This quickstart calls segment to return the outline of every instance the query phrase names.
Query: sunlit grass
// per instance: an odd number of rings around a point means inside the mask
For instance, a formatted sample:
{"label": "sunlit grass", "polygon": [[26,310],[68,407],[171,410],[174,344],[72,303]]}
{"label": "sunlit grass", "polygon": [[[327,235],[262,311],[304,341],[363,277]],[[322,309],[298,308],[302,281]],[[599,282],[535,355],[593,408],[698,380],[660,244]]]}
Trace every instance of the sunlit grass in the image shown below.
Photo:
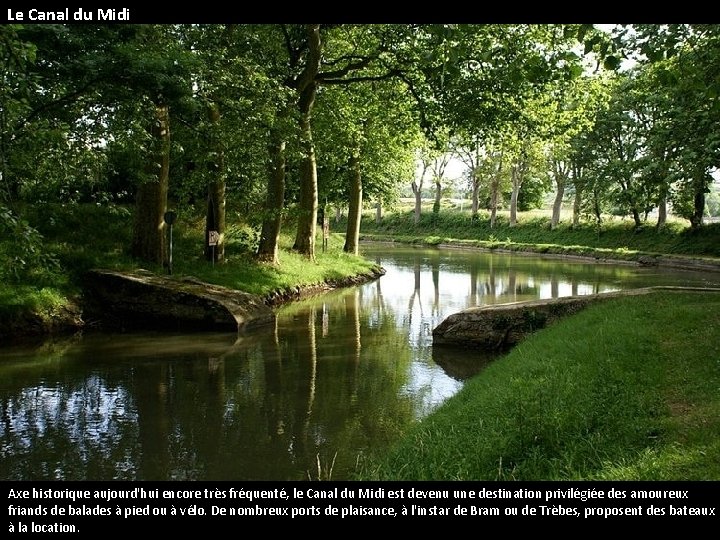
{"label": "sunlit grass", "polygon": [[720,293],[664,293],[640,297],[627,297],[590,308],[529,338],[505,357],[484,370],[436,412],[410,430],[392,452],[367,465],[362,477],[385,479],[516,479],[525,480],[578,479],[720,479]]}
{"label": "sunlit grass", "polygon": [[423,208],[420,223],[415,224],[412,208],[406,204],[385,213],[381,223],[376,223],[373,213],[368,212],[363,217],[361,232],[366,239],[392,239],[405,242],[436,244],[453,242],[485,248],[605,257],[634,260],[642,256],[671,255],[720,257],[720,224],[706,225],[701,231],[690,231],[688,222],[672,217],[660,231],[650,220],[640,230],[636,229],[632,220],[608,216],[600,228],[590,221],[585,221],[573,228],[568,214],[555,230],[550,230],[550,218],[547,210],[538,210],[518,213],[518,224],[511,228],[507,211],[499,212],[495,228],[490,229],[488,212],[482,211],[474,221],[466,204],[463,210],[445,207],[437,216],[428,208]]}
{"label": "sunlit grass", "polygon": [[191,275],[208,282],[241,290],[255,294],[264,295],[277,290],[287,290],[297,287],[319,285],[370,271],[375,265],[363,259],[343,252],[344,237],[335,233],[330,239],[327,252],[323,252],[319,235],[315,261],[311,261],[306,257],[291,250],[292,241],[290,235],[283,235],[281,239],[281,250],[279,254],[279,265],[256,262],[249,253],[233,254],[229,252],[225,263],[215,265],[199,257],[184,260],[179,255],[174,266],[174,273],[181,275]]}
{"label": "sunlit grass", "polygon": [[[0,336],[13,333],[29,319],[46,319],[81,295],[85,273],[92,268],[106,268],[131,271],[142,268],[163,275],[167,274],[167,269],[161,266],[135,260],[129,254],[132,230],[132,214],[130,209],[118,206],[76,205],[68,206],[53,205],[45,207],[30,207],[25,211],[29,221],[38,228],[43,237],[43,250],[57,260],[57,265],[27,274],[22,284],[0,279]],[[175,277],[190,276],[203,281],[264,296],[278,292],[281,299],[294,298],[300,288],[331,285],[354,276],[370,274],[375,265],[364,259],[343,252],[344,239],[341,234],[331,234],[326,252],[322,248],[322,236],[318,229],[316,256],[314,262],[292,250],[294,223],[287,223],[281,238],[278,265],[260,263],[253,258],[253,239],[258,229],[241,220],[237,212],[229,217],[225,262],[213,264],[203,256],[204,236],[204,216],[183,211],[174,230],[173,247],[173,273]]]}
{"label": "sunlit grass", "polygon": [[4,285],[0,287],[0,313],[7,316],[24,311],[31,311],[35,313],[50,315],[68,301],[66,297],[60,290],[50,287],[38,287],[17,285],[9,286]]}
{"label": "sunlit grass", "polygon": [[[323,251],[320,230],[317,236],[316,259],[312,261],[292,250],[293,224],[288,224],[281,237],[279,258],[280,264],[276,266],[257,262],[252,255],[253,247],[248,239],[253,235],[253,227],[241,222],[229,221],[225,261],[214,265],[203,256],[204,220],[202,216],[184,213],[174,229],[173,250],[173,274],[193,276],[204,281],[262,295],[274,291],[312,285],[317,285],[371,271],[373,265],[361,258],[343,252],[344,237],[340,234],[331,234],[327,251]],[[62,265],[55,276],[48,281],[60,296],[80,292],[84,272],[92,268],[110,268],[124,270],[143,268],[162,274],[167,272],[166,268],[132,259],[129,254],[132,228],[132,216],[130,210],[121,207],[105,208],[92,205],[83,206],[38,208],[29,210],[39,213],[33,217],[45,239],[44,248],[55,255]],[[32,302],[29,295],[23,302],[14,299],[11,304],[30,306]],[[4,299],[12,292],[6,291]]]}

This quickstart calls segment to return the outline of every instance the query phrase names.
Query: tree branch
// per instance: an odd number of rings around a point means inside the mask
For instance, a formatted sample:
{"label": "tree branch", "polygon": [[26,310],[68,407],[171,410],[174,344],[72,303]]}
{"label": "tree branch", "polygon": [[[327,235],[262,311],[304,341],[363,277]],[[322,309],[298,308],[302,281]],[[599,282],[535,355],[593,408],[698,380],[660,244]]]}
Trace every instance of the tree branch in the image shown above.
{"label": "tree branch", "polygon": [[303,70],[292,82],[291,86],[295,88],[302,93],[308,86],[317,81],[318,71],[320,65],[321,59],[320,24],[313,24],[311,25],[306,25],[307,43],[309,54]]}
{"label": "tree branch", "polygon": [[43,112],[51,109],[55,107],[59,107],[76,101],[94,85],[104,79],[102,76],[89,81],[79,88],[57,99],[45,103],[33,109],[27,117],[18,123],[15,129],[19,130],[23,127],[28,124]]}
{"label": "tree branch", "polygon": [[342,85],[361,82],[368,82],[386,80],[393,77],[398,76],[403,72],[400,70],[392,70],[383,74],[374,76],[367,76],[343,78],[336,79],[334,78],[326,79],[319,75],[317,80],[319,84],[334,85]]}
{"label": "tree branch", "polygon": [[376,56],[362,57],[359,61],[349,63],[343,68],[333,71],[318,73],[318,79],[336,79],[344,76],[351,71],[356,71],[367,67],[371,62],[377,58]]}
{"label": "tree branch", "polygon": [[299,53],[292,45],[291,39],[286,25],[281,23],[281,27],[286,47],[290,61],[290,66],[293,67],[297,64]]}

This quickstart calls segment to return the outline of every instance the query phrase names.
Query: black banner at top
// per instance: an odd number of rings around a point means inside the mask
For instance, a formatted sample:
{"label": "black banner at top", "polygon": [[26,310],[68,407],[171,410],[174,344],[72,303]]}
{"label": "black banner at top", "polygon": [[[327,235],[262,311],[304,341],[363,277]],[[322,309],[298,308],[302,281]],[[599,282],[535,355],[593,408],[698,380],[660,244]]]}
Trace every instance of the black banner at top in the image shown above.
{"label": "black banner at top", "polygon": [[521,11],[504,12],[495,10],[491,13],[463,8],[445,10],[441,12],[417,9],[389,11],[386,5],[373,6],[366,4],[354,10],[310,9],[302,4],[267,5],[259,4],[250,9],[230,9],[226,6],[199,4],[174,4],[170,6],[156,4],[137,7],[112,5],[97,8],[57,6],[50,8],[27,7],[27,3],[17,2],[0,9],[0,23],[34,24],[39,23],[135,23],[139,24],[162,23],[174,24],[269,23],[304,23],[317,22],[329,24],[345,23],[374,24],[466,23],[556,23],[567,22],[565,14],[554,14],[545,7],[536,10],[524,6]]}
{"label": "black banner at top", "polygon": [[120,23],[184,23],[189,24],[212,23],[253,23],[272,22],[269,16],[265,18],[259,14],[253,15],[241,12],[229,12],[223,8],[205,9],[192,9],[175,6],[170,10],[147,7],[102,7],[98,8],[80,7],[60,7],[48,8],[26,7],[19,4],[18,6],[2,8],[2,22],[17,24],[56,23],[92,23],[97,24]]}

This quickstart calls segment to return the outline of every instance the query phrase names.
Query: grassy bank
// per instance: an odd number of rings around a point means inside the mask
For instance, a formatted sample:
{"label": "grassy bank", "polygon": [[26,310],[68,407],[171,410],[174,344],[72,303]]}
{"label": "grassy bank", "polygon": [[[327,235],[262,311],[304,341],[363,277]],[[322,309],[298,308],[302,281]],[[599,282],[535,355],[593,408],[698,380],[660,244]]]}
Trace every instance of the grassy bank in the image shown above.
{"label": "grassy bank", "polygon": [[366,466],[363,479],[489,479],[549,480],[560,479],[720,479],[720,296],[716,293],[661,293],[639,297],[629,297],[594,306],[535,335],[468,382],[461,392],[408,432],[403,440],[389,453]]}
{"label": "grassy bank", "polygon": [[555,230],[550,230],[550,220],[547,212],[536,211],[519,214],[517,226],[510,227],[507,212],[500,212],[495,226],[491,230],[487,213],[481,212],[478,219],[473,220],[469,211],[445,208],[435,216],[429,208],[424,208],[419,223],[415,225],[413,211],[401,206],[396,211],[386,213],[380,224],[376,223],[372,214],[364,214],[361,231],[366,239],[389,240],[416,243],[437,244],[450,242],[486,248],[578,255],[627,260],[660,255],[702,257],[720,257],[720,224],[708,225],[698,231],[691,231],[686,221],[672,220],[659,230],[650,222],[639,230],[635,228],[632,220],[609,217],[599,229],[592,223],[584,222],[576,228],[566,221],[561,223]]}
{"label": "grassy bank", "polygon": [[[31,268],[21,280],[0,279],[0,317],[7,327],[16,330],[31,316],[36,327],[61,315],[81,292],[83,272],[95,267],[131,270],[142,267],[162,274],[166,269],[133,260],[128,254],[132,228],[132,215],[126,208],[110,207],[87,206],[28,208],[25,214],[42,235],[42,250],[46,256],[42,268]],[[322,251],[319,236],[316,261],[312,262],[291,250],[294,228],[289,223],[281,236],[280,266],[257,263],[253,258],[254,233],[250,227],[234,224],[229,227],[226,236],[226,263],[213,265],[203,257],[204,220],[202,216],[181,214],[174,230],[174,274],[193,276],[205,281],[260,295],[340,281],[348,277],[367,273],[375,266],[364,259],[346,254],[342,250],[344,239],[339,233],[331,236],[327,252]],[[7,273],[12,269],[0,269]]]}

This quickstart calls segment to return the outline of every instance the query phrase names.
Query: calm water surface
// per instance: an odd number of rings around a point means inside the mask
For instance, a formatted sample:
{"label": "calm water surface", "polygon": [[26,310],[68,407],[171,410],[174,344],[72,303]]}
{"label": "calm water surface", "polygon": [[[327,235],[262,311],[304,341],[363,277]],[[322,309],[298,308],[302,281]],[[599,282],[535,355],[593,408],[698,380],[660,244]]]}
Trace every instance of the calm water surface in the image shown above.
{"label": "calm water surface", "polygon": [[484,364],[476,353],[432,349],[432,328],[450,314],[470,306],[609,291],[652,285],[720,286],[720,275],[546,259],[534,256],[366,245],[364,255],[386,267],[387,275],[372,283],[308,299],[279,309],[276,324],[239,337],[234,334],[89,334],[27,346],[0,349],[0,479],[264,479],[277,480],[327,477],[347,479],[366,455],[385,449],[412,422],[423,417],[461,388],[463,381]]}

